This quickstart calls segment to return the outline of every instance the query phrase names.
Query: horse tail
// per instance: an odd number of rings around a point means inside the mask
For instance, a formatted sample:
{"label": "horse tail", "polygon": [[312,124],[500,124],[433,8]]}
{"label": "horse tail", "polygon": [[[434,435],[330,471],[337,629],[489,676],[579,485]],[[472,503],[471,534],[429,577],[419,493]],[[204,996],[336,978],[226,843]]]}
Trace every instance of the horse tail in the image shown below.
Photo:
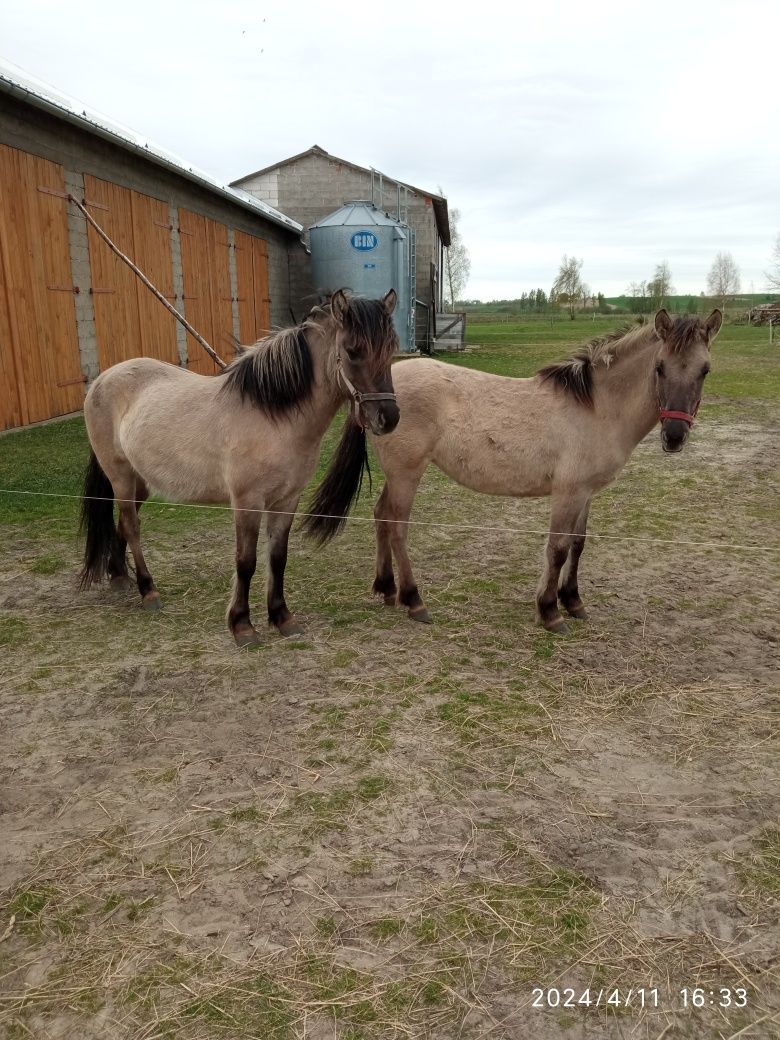
{"label": "horse tail", "polygon": [[368,476],[370,487],[371,479],[365,430],[359,426],[348,416],[336,451],[322,481],[316,490],[308,509],[308,515],[303,518],[301,526],[305,534],[323,545],[329,541],[343,529],[348,514],[361,489],[364,471]]}
{"label": "horse tail", "polygon": [[98,462],[95,452],[92,450],[85,474],[80,523],[80,533],[86,536],[84,563],[79,576],[79,589],[86,589],[106,575],[110,560],[119,540],[113,513],[114,492],[111,483]]}

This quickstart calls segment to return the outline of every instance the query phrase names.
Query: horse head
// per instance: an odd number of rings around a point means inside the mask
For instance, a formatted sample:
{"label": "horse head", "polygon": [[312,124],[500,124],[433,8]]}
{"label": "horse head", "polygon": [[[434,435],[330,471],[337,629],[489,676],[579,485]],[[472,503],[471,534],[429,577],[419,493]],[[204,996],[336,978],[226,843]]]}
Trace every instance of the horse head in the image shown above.
{"label": "horse head", "polygon": [[391,362],[398,348],[398,339],[391,317],[397,302],[397,293],[392,289],[380,300],[371,300],[347,295],[342,288],[330,297],[331,315],[336,324],[336,374],[340,387],[352,401],[355,420],[362,429],[366,424],[375,435],[387,434],[396,428],[400,415],[392,385]]}
{"label": "horse head", "polygon": [[655,358],[655,383],[661,423],[661,438],[664,451],[674,453],[681,451],[686,441],[701,401],[703,382],[710,369],[710,345],[722,326],[722,312],[715,308],[706,320],[682,318],[673,318],[664,308],[656,314],[654,323],[660,346]]}

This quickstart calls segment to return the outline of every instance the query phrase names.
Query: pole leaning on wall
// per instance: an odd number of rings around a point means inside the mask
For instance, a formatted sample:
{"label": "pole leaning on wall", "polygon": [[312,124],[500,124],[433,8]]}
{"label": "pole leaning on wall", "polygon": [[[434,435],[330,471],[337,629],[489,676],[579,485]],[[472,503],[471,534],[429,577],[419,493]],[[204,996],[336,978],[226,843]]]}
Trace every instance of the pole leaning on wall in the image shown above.
{"label": "pole leaning on wall", "polygon": [[89,223],[117,256],[130,267],[143,283],[203,348],[219,368],[223,370],[227,369],[227,363],[222,360],[210,344],[199,334],[179,311],[172,305],[135,264],[132,260],[121,251],[98,224],[87,210],[86,206],[71,194],[67,197],[83,214]]}

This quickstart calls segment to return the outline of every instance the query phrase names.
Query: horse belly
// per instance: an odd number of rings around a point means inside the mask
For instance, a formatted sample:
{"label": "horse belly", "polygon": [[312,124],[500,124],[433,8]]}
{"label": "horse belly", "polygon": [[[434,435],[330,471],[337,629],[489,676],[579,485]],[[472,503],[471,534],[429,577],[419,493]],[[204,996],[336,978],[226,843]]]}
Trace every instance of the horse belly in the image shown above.
{"label": "horse belly", "polygon": [[131,465],[153,492],[173,500],[206,503],[228,503],[230,496],[225,476],[225,467],[219,442],[215,437],[215,429],[205,424],[194,430],[185,418],[178,424],[161,423],[142,412],[128,416],[122,423],[119,432],[122,448]]}
{"label": "horse belly", "polygon": [[499,434],[481,432],[471,436],[459,434],[449,435],[438,444],[432,460],[437,467],[460,484],[481,493],[493,495],[517,497],[544,497],[551,493],[553,466],[534,444],[507,443]]}

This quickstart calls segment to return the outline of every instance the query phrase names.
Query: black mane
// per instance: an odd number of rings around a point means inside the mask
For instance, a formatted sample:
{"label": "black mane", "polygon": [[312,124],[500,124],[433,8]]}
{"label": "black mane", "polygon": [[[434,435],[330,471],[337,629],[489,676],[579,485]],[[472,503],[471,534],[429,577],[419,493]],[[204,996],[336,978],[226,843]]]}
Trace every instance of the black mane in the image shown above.
{"label": "black mane", "polygon": [[314,380],[314,370],[304,322],[300,325],[277,332],[261,340],[232,362],[220,377],[224,379],[223,391],[235,390],[246,400],[273,416],[282,414],[300,406],[310,397]]}

